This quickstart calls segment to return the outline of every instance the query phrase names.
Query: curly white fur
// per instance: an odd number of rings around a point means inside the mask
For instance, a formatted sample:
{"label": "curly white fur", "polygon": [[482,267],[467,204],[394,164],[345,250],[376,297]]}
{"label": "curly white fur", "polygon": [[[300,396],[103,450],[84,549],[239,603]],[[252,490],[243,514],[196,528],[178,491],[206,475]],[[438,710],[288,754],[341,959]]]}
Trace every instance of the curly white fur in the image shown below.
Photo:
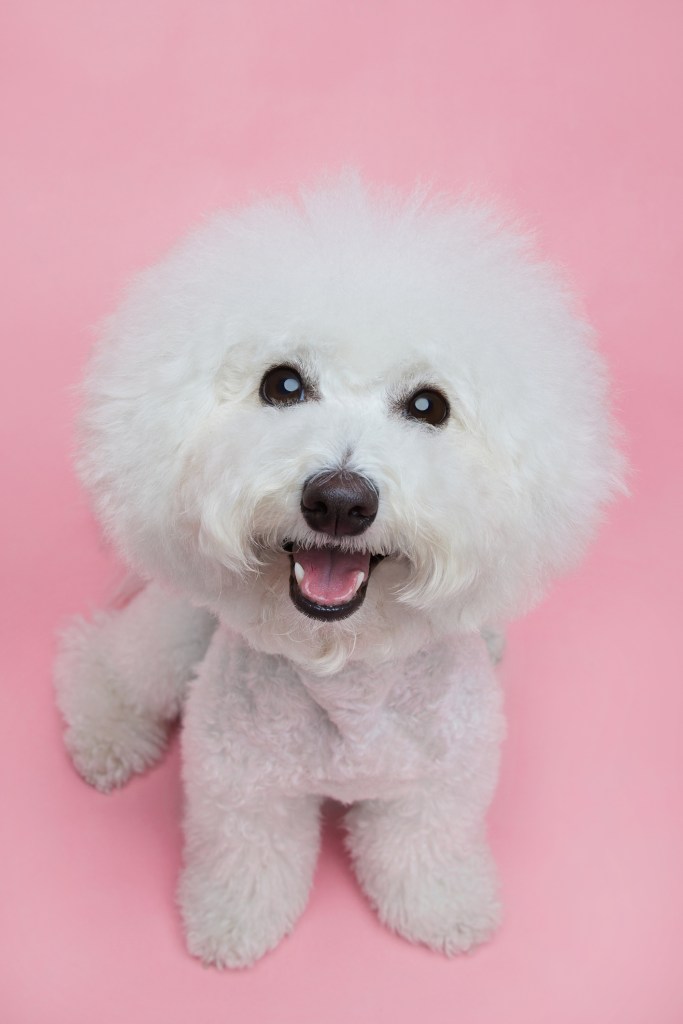
{"label": "curly white fur", "polygon": [[[119,311],[106,323],[86,380],[80,470],[106,530],[135,570],[154,581],[123,610],[69,631],[57,665],[58,693],[74,763],[86,779],[105,791],[153,762],[163,750],[166,725],[184,708],[183,756],[186,791],[186,867],[179,894],[191,952],[220,966],[250,964],[289,931],[305,904],[317,852],[319,801],[327,795],[354,805],[347,818],[350,849],[360,881],[385,921],[402,934],[451,954],[490,935],[499,916],[494,873],[484,836],[484,815],[494,788],[502,723],[498,690],[479,633],[500,653],[500,637],[488,627],[528,608],[554,576],[576,562],[621,478],[601,361],[591,346],[591,333],[551,269],[533,257],[527,240],[481,205],[369,190],[351,174],[291,201],[273,200],[214,217],[133,284]],[[379,493],[378,517],[362,536],[342,539],[342,547],[386,555],[371,576],[364,605],[342,622],[322,622],[302,614],[289,597],[288,541],[306,547],[317,540],[301,513],[302,485],[318,471],[343,468],[371,480]],[[265,371],[278,364],[294,365],[312,386],[312,400],[286,407],[264,405],[258,389]],[[446,425],[434,428],[400,414],[405,395],[428,385],[447,395],[452,413]]]}

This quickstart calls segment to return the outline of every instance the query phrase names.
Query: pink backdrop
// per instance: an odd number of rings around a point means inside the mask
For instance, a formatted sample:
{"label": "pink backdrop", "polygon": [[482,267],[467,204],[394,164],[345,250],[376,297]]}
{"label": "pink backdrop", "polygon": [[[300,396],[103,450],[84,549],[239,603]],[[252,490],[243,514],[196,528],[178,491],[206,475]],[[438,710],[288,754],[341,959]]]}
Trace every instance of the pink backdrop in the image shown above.
{"label": "pink backdrop", "polygon": [[[679,1024],[683,1019],[683,878],[681,623],[681,242],[681,5],[671,0],[470,0],[282,0],[4,0],[0,24],[2,91],[2,391],[2,578],[0,1019],[7,1024],[215,1024],[340,1024],[347,1021],[446,1024]],[[566,266],[585,302],[611,365],[633,468],[632,499],[618,505],[586,564],[535,613],[512,628],[503,670],[510,729],[490,830],[505,889],[506,921],[496,941],[474,955],[449,962],[383,931],[354,884],[332,813],[310,907],[292,937],[252,971],[226,974],[204,969],[185,952],[172,896],[180,858],[178,748],[158,769],[107,799],[78,780],[64,754],[49,680],[56,628],[68,615],[97,606],[107,594],[115,564],[102,548],[69,466],[74,392],[91,339],[90,326],[111,307],[127,275],[156,256],[204,211],[353,162],[372,178],[406,184],[421,176],[451,190],[467,184],[497,195],[539,228],[543,249]]]}

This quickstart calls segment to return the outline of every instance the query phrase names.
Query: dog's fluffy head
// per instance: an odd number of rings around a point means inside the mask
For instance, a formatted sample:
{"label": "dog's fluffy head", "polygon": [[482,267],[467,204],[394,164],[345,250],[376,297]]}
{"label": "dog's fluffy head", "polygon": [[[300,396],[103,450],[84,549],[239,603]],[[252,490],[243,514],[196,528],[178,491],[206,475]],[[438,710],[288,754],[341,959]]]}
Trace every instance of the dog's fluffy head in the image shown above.
{"label": "dog's fluffy head", "polygon": [[[372,192],[350,175],[292,201],[270,201],[214,217],[133,284],[119,312],[106,323],[86,383],[81,470],[107,530],[136,569],[184,589],[264,649],[283,652],[322,671],[335,671],[350,655],[387,658],[446,630],[472,629],[517,613],[537,598],[550,578],[576,561],[620,478],[602,364],[591,346],[591,336],[553,272],[530,254],[528,241],[482,205]],[[338,536],[313,529],[302,513],[303,484],[322,472],[354,474],[378,494],[377,517],[362,534]],[[338,549],[321,557],[364,570],[361,607],[334,621],[308,615],[296,601],[295,553],[322,546]],[[439,424],[420,419],[410,399],[428,389],[445,397],[451,413]],[[290,370],[292,402],[270,401],[263,377],[276,366]]]}

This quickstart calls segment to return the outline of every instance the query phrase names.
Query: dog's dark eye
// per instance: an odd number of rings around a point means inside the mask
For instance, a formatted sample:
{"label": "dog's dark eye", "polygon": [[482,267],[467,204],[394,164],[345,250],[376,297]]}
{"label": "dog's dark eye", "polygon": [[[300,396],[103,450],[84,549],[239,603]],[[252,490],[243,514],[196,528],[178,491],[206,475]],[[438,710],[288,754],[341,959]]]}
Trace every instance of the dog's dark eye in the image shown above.
{"label": "dog's dark eye", "polygon": [[272,405],[291,405],[305,400],[305,387],[300,375],[293,367],[279,366],[268,370],[261,381],[260,390],[260,396],[265,403]]}
{"label": "dog's dark eye", "polygon": [[430,389],[421,389],[413,394],[406,402],[404,406],[405,413],[408,417],[436,426],[442,425],[448,419],[450,408],[447,400],[440,392]]}

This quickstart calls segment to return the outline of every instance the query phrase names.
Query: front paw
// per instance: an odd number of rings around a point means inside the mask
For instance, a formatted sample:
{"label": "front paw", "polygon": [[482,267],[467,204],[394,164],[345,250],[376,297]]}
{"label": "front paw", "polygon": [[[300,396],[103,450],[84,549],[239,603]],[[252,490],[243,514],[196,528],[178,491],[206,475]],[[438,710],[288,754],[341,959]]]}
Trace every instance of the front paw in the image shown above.
{"label": "front paw", "polygon": [[160,759],[165,749],[169,726],[168,722],[131,705],[121,696],[127,680],[112,661],[106,648],[112,620],[103,617],[99,623],[77,623],[64,635],[55,666],[55,681],[58,703],[66,724],[65,742],[77,771],[89,783],[104,793],[121,786],[135,773],[140,773]]}
{"label": "front paw", "polygon": [[160,758],[166,745],[167,733],[166,724],[130,711],[118,711],[109,717],[103,715],[97,720],[88,720],[70,725],[65,734],[65,742],[75,767],[84,780],[102,792],[107,792],[123,785],[133,774],[143,772]]}
{"label": "front paw", "polygon": [[389,871],[372,878],[365,876],[360,880],[377,909],[380,918],[387,926],[411,941],[424,944],[437,951],[450,955],[466,952],[491,937],[500,923],[501,911],[493,865],[488,855],[477,854],[435,870],[433,866],[414,865],[401,871]]}
{"label": "front paw", "polygon": [[259,865],[257,858],[247,858],[241,867],[233,866],[230,872],[192,865],[185,870],[180,882],[178,898],[184,922],[188,950],[205,964],[220,967],[239,968],[248,967],[277,945],[291,930],[306,905],[310,881],[289,870],[282,870],[282,865]]}
{"label": "front paw", "polygon": [[500,922],[501,911],[494,862],[484,843],[466,847],[449,840],[447,828],[426,827],[415,819],[382,813],[376,808],[355,807],[347,817],[349,847],[358,879],[377,911],[382,922],[405,938],[449,955],[465,952],[491,937]]}

